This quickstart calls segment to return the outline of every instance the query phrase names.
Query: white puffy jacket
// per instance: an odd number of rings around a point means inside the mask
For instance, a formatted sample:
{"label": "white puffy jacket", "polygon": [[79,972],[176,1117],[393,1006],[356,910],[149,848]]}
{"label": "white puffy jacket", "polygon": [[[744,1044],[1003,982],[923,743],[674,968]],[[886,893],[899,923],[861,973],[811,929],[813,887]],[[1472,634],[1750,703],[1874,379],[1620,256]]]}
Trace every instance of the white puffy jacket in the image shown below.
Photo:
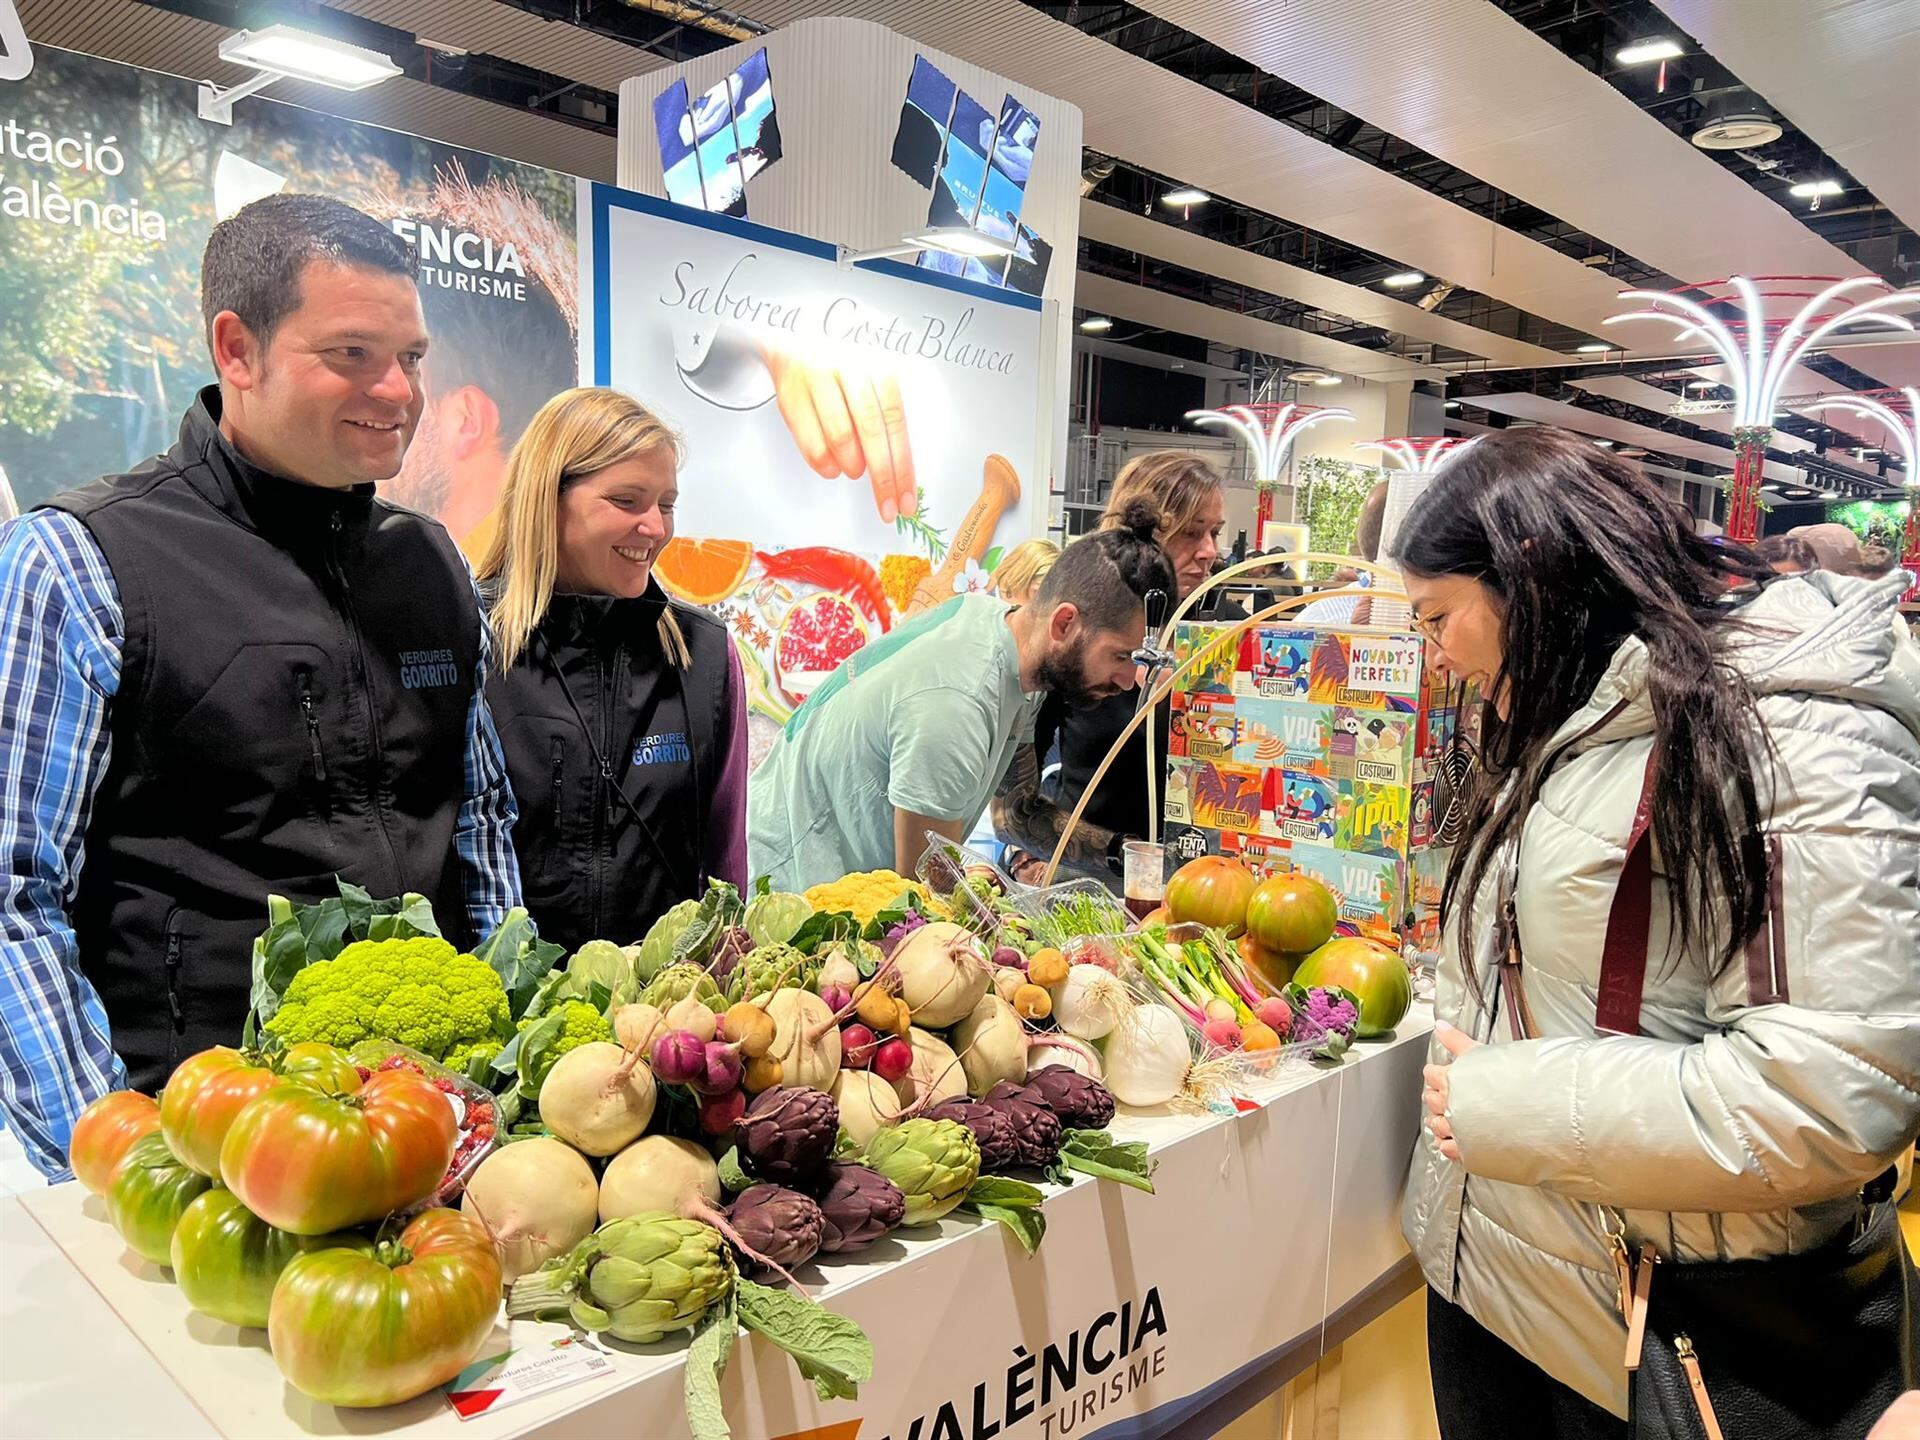
{"label": "white puffy jacket", "polygon": [[[1729,641],[1727,656],[1754,688],[1775,756],[1760,774],[1765,830],[1780,843],[1785,1002],[1758,1004],[1740,959],[1718,976],[1703,949],[1667,959],[1666,891],[1656,854],[1650,957],[1639,1037],[1597,1034],[1595,998],[1602,944],[1652,741],[1645,645],[1631,638],[1561,736],[1574,737],[1626,704],[1559,762],[1522,828],[1516,901],[1526,993],[1540,1038],[1513,1041],[1507,1019],[1476,1002],[1457,964],[1440,964],[1436,1012],[1484,1042],[1451,1063],[1450,1114],[1463,1162],[1448,1161],[1423,1129],[1409,1179],[1402,1224],[1429,1283],[1554,1377],[1622,1418],[1629,1385],[1602,1205],[1624,1213],[1629,1244],[1651,1240],[1664,1257],[1685,1261],[1774,1256],[1820,1246],[1854,1216],[1856,1191],[1913,1142],[1920,1125],[1920,650],[1895,619],[1904,575],[1872,582],[1818,574],[1772,584],[1742,610],[1755,632]],[[1498,994],[1491,881],[1469,939],[1490,1008]]]}

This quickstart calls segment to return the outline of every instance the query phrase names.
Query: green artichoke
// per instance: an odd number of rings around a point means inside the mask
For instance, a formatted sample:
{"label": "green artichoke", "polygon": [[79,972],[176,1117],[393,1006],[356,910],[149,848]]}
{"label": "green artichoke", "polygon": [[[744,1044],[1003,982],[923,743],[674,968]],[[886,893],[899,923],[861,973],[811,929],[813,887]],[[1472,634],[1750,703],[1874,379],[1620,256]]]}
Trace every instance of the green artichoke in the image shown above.
{"label": "green artichoke", "polygon": [[823,962],[819,957],[806,955],[786,944],[777,942],[758,947],[739,960],[728,979],[728,999],[733,1002],[755,997],[781,987],[811,990],[815,988]]}
{"label": "green artichoke", "polygon": [[695,1328],[713,1305],[725,1299],[736,1279],[730,1247],[717,1230],[702,1223],[657,1211],[609,1222],[567,1254],[513,1283],[508,1300],[508,1315],[554,1317],[564,1314],[582,1328],[636,1343],[652,1343],[672,1332]]}
{"label": "green artichoke", "polygon": [[880,1130],[868,1145],[863,1161],[896,1185],[905,1197],[905,1212],[900,1224],[910,1227],[931,1224],[958,1207],[978,1177],[981,1157],[977,1142],[969,1130],[953,1121],[917,1118]]}
{"label": "green artichoke", "polygon": [[660,971],[647,983],[640,996],[641,1001],[664,1010],[692,995],[711,1008],[723,1008],[721,992],[707,971],[699,965],[683,962],[668,966]]}

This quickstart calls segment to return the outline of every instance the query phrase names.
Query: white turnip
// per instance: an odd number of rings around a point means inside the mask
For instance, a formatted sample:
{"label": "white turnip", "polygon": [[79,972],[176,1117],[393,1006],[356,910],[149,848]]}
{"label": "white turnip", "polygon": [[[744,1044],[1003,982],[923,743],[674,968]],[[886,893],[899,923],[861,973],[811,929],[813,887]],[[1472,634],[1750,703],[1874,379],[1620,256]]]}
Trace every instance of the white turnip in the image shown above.
{"label": "white turnip", "polygon": [[843,1070],[835,1080],[832,1093],[838,1107],[840,1125],[858,1145],[864,1147],[880,1129],[897,1121],[901,1111],[900,1100],[893,1087],[866,1070]]}
{"label": "white turnip", "polygon": [[704,1149],[688,1140],[658,1135],[641,1139],[621,1150],[609,1163],[598,1187],[598,1214],[602,1223],[643,1213],[660,1212],[676,1215],[701,1215],[701,1205],[716,1206],[722,1194],[717,1163]]}
{"label": "white turnip", "polygon": [[667,1029],[664,1013],[657,1006],[637,1002],[617,1007],[613,1012],[612,1019],[615,1040],[626,1050],[640,1048],[643,1052],[649,1051],[655,1039]]}
{"label": "white turnip", "polygon": [[989,987],[993,966],[976,938],[959,925],[935,921],[912,932],[894,952],[890,960],[899,978],[901,997],[911,1009],[915,1025],[930,1028],[946,1028],[968,1015]]}
{"label": "white turnip", "polygon": [[896,1083],[895,1088],[906,1105],[930,1105],[967,1094],[967,1077],[955,1052],[938,1036],[916,1026],[910,1032],[912,1064],[907,1075]]}
{"label": "white turnip", "polygon": [[1091,1044],[1061,1032],[1045,1032],[1030,1037],[1028,1060],[1029,1074],[1050,1066],[1059,1066],[1071,1069],[1094,1080],[1103,1080],[1104,1070],[1099,1053]]}
{"label": "white turnip", "polygon": [[996,994],[986,994],[975,1007],[951,1032],[953,1046],[957,1049],[968,1093],[978,1098],[1002,1081],[1024,1081],[1027,1071],[1027,1031],[1013,1008]]}
{"label": "white turnip", "polygon": [[857,966],[844,955],[836,955],[823,962],[815,987],[823,994],[828,986],[839,986],[851,991],[859,985],[861,978]]}
{"label": "white turnip", "polygon": [[1108,970],[1089,962],[1070,967],[1066,979],[1054,994],[1054,1017],[1059,1028],[1068,1034],[1084,1040],[1097,1040],[1105,1037],[1134,1003],[1124,984]]}
{"label": "white turnip", "polygon": [[655,1108],[655,1087],[651,1071],[642,1062],[639,1048],[627,1051],[609,1042],[590,1042],[565,1053],[554,1065],[540,1089],[539,1110],[542,1122],[559,1138],[590,1156],[609,1156],[621,1150],[643,1134]]}
{"label": "white turnip", "polygon": [[491,1230],[500,1247],[503,1277],[507,1282],[536,1269],[556,1255],[565,1254],[595,1229],[599,1190],[591,1166],[577,1151],[555,1139],[537,1137],[515,1142],[491,1153],[468,1180],[461,1208]]}
{"label": "white turnip", "polygon": [[665,1013],[666,1024],[670,1029],[687,1031],[695,1035],[704,1043],[715,1040],[717,1020],[712,1008],[690,994],[669,1007]]}
{"label": "white turnip", "polygon": [[1025,970],[1007,967],[995,969],[991,979],[992,988],[999,996],[1010,1003],[1018,990],[1028,983]]}
{"label": "white turnip", "polygon": [[773,992],[766,1007],[775,1027],[774,1043],[768,1054],[781,1063],[784,1083],[828,1091],[841,1065],[841,1040],[834,1014],[815,993],[794,988],[782,988]]}

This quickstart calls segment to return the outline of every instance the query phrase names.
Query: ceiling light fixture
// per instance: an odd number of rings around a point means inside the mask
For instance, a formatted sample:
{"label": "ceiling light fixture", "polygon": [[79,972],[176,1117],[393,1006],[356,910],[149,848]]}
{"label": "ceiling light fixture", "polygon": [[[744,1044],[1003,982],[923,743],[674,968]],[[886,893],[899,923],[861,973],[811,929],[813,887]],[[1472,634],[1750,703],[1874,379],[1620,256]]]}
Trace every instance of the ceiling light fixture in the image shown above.
{"label": "ceiling light fixture", "polygon": [[967,258],[982,259],[1011,256],[1015,250],[1011,244],[987,233],[965,226],[942,226],[903,237],[898,245],[867,251],[841,253],[840,262],[843,267],[877,259],[891,258],[931,250]]}
{"label": "ceiling light fixture", "polygon": [[221,60],[260,72],[242,84],[222,90],[209,83],[199,86],[199,117],[214,123],[232,124],[232,105],[285,77],[343,90],[361,90],[402,74],[401,68],[380,52],[286,24],[274,24],[258,30],[241,30],[224,38],[217,47]]}
{"label": "ceiling light fixture", "polygon": [[1711,101],[1696,130],[1689,135],[1690,142],[1698,148],[1710,150],[1746,150],[1772,143],[1784,136],[1784,128],[1752,92],[1737,88],[1722,94]]}
{"label": "ceiling light fixture", "polygon": [[1679,58],[1685,53],[1682,47],[1673,39],[1666,37],[1651,37],[1633,42],[1616,52],[1615,59],[1621,65],[1629,66]]}
{"label": "ceiling light fixture", "polygon": [[1589,342],[1577,346],[1577,353],[1603,353],[1613,348],[1601,342]]}
{"label": "ceiling light fixture", "polygon": [[1452,410],[1456,410],[1461,408],[1462,402],[1458,400],[1445,400],[1443,409]]}
{"label": "ceiling light fixture", "polygon": [[1616,442],[1612,440],[1603,438],[1599,439],[1595,439],[1594,443],[1598,446],[1604,448],[1613,448]]}
{"label": "ceiling light fixture", "polygon": [[1332,374],[1325,374],[1314,380],[1313,384],[1318,387],[1331,387],[1338,386],[1343,382],[1340,376]]}
{"label": "ceiling light fixture", "polygon": [[1794,198],[1814,200],[1819,198],[1836,196],[1844,193],[1844,187],[1835,180],[1825,178],[1793,184],[1787,193]]}
{"label": "ceiling light fixture", "polygon": [[1709,390],[1719,388],[1720,382],[1703,379],[1687,382],[1686,388],[1696,390]]}
{"label": "ceiling light fixture", "polygon": [[1091,333],[1101,333],[1112,330],[1114,322],[1110,318],[1101,316],[1090,316],[1079,323],[1079,329],[1084,332]]}
{"label": "ceiling light fixture", "polygon": [[1425,283],[1428,277],[1423,273],[1416,271],[1406,271],[1389,275],[1381,282],[1385,287],[1398,289],[1409,288]]}
{"label": "ceiling light fixture", "polygon": [[1193,187],[1183,187],[1168,192],[1161,197],[1161,204],[1174,207],[1189,207],[1206,203],[1212,198],[1208,193]]}

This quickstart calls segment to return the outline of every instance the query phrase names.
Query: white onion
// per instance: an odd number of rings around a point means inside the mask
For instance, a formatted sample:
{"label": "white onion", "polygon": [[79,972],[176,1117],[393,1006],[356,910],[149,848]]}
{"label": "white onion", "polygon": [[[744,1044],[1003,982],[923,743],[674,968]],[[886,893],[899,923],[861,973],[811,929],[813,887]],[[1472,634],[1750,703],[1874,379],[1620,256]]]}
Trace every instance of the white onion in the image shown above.
{"label": "white onion", "polygon": [[1053,1016],[1059,1028],[1069,1034],[1087,1040],[1097,1040],[1106,1036],[1133,1005],[1132,998],[1121,981],[1103,967],[1089,962],[1071,966],[1066,980],[1053,994]]}
{"label": "white onion", "polygon": [[1105,1083],[1118,1102],[1135,1107],[1148,1107],[1172,1101],[1181,1092],[1193,1059],[1185,1024],[1171,1009],[1158,1005],[1139,1005],[1107,1037],[1105,1047]]}

